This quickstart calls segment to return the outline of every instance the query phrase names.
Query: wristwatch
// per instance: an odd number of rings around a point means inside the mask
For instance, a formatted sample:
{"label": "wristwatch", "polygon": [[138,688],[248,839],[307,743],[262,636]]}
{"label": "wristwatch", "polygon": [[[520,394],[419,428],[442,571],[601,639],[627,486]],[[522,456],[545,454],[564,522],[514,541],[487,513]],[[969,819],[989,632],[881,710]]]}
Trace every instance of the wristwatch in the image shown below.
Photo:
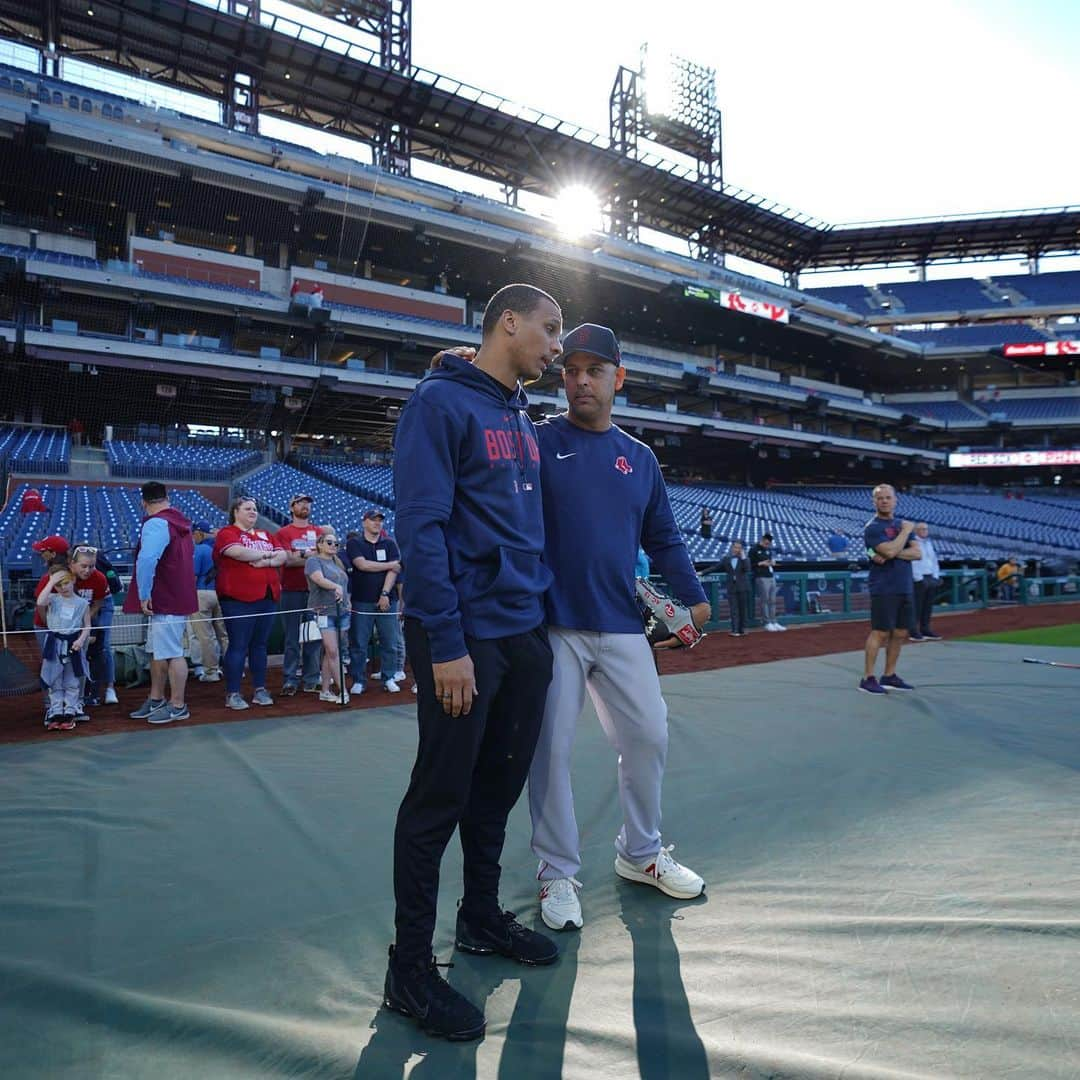
{"label": "wristwatch", "polygon": [[379,594],[383,597],[388,597],[392,594],[386,591],[383,591]]}

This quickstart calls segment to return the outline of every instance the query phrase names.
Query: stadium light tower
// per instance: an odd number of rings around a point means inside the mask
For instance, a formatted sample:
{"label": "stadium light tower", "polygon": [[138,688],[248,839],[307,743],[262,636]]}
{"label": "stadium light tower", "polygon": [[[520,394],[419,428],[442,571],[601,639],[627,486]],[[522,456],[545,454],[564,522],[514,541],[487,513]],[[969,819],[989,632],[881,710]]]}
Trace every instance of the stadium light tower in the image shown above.
{"label": "stadium light tower", "polygon": [[[696,160],[698,181],[715,190],[723,191],[721,114],[717,104],[715,68],[696,63],[661,45],[652,43],[641,46],[639,70],[619,67],[610,97],[609,130],[612,149],[630,158],[637,158],[639,139],[644,137]],[[631,193],[613,191],[607,207],[613,234],[636,240],[638,228],[636,201]],[[702,233],[710,238],[697,244],[699,258],[722,258],[721,231],[703,228]]]}
{"label": "stadium light tower", "polygon": [[[380,65],[388,71],[408,75],[412,72],[411,53],[412,0],[285,0],[290,6],[341,24],[370,37],[373,50],[378,52]],[[225,122],[230,128],[256,133],[258,128],[258,103],[260,95],[257,71],[245,69],[239,61],[230,76],[225,103]],[[372,148],[376,162],[387,171],[400,175],[409,175],[411,170],[411,133],[406,122],[389,114],[375,129]],[[260,0],[227,0],[228,14],[260,23]]]}

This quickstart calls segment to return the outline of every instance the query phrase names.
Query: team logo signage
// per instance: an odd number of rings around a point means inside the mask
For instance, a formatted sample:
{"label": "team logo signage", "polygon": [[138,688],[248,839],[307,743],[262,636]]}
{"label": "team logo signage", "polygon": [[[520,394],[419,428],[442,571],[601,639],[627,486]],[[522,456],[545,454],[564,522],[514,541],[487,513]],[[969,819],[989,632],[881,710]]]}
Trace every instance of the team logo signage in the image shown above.
{"label": "team logo signage", "polygon": [[1069,355],[1080,355],[1080,340],[1071,339],[1065,340],[1007,344],[1003,346],[1003,353],[1005,357],[1064,356]]}
{"label": "team logo signage", "polygon": [[790,312],[786,307],[767,301],[751,297],[742,293],[696,285],[685,285],[684,290],[684,297],[711,302],[732,310],[774,322],[786,323],[790,322]]}

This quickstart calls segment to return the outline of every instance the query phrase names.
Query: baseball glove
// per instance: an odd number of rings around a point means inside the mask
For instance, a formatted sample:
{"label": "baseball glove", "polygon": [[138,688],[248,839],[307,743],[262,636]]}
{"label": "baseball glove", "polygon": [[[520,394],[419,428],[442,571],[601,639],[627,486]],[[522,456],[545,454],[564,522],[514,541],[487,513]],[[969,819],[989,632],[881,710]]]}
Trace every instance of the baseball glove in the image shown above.
{"label": "baseball glove", "polygon": [[685,646],[692,648],[701,641],[705,635],[694,623],[691,613],[685,605],[659,591],[645,579],[639,577],[636,581],[637,598],[642,612],[645,633],[650,645],[654,646],[675,639],[671,647]]}

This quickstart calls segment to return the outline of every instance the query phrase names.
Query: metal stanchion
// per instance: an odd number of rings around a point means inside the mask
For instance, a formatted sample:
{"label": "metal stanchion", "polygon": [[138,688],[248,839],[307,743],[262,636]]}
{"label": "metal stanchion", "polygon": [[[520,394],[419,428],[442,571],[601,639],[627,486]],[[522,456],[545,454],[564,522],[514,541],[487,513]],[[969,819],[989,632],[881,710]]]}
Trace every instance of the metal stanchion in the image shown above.
{"label": "metal stanchion", "polygon": [[338,684],[339,690],[339,704],[344,706],[346,689],[345,687],[342,633],[340,618],[342,613],[342,600],[335,600],[336,618],[336,630],[338,641],[339,680]]}

